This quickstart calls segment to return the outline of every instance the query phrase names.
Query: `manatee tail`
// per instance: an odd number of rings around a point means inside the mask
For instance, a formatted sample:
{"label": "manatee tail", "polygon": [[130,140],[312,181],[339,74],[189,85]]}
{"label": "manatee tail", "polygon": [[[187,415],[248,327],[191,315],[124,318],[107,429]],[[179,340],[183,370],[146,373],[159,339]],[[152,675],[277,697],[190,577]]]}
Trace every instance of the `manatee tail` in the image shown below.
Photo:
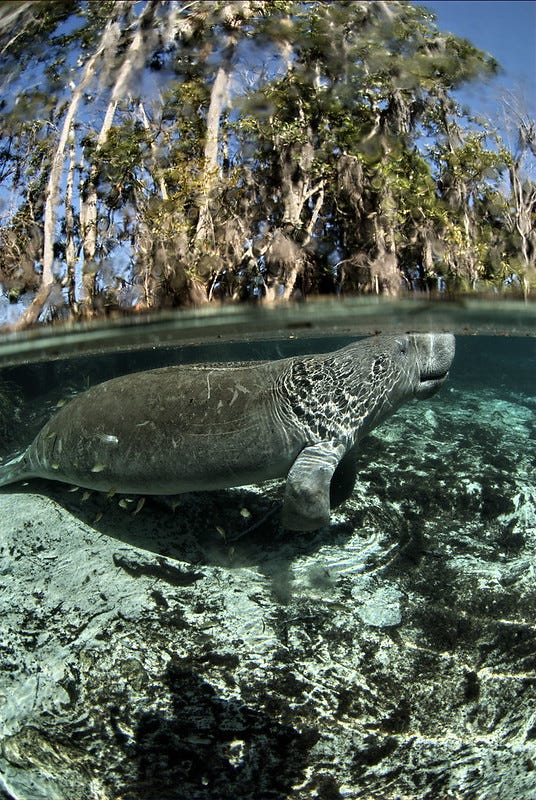
{"label": "manatee tail", "polygon": [[23,453],[0,466],[0,487],[6,485],[13,483],[28,476],[27,461],[26,463],[25,453]]}

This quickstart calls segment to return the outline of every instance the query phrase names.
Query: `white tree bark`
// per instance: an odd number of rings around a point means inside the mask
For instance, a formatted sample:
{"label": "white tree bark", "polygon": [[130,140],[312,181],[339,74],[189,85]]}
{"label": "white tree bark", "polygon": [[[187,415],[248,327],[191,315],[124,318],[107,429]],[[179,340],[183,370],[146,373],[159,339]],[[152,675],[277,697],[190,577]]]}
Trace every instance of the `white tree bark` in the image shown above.
{"label": "white tree bark", "polygon": [[203,195],[200,205],[195,237],[195,244],[201,244],[205,241],[212,241],[214,236],[212,217],[210,211],[210,199],[218,178],[218,157],[220,122],[227,98],[228,89],[231,78],[231,64],[232,54],[236,45],[230,44],[224,63],[218,69],[212,89],[207,116],[204,156]]}
{"label": "white tree bark", "polygon": [[223,49],[223,59],[216,73],[212,88],[207,116],[204,153],[203,188],[193,246],[202,246],[204,242],[213,240],[214,234],[210,205],[211,197],[219,179],[218,157],[221,117],[228,99],[228,93],[232,75],[232,63],[240,36],[240,26],[249,18],[264,7],[264,3],[251,3],[247,0],[227,3],[219,10],[219,14],[230,26]]}
{"label": "white tree bark", "polygon": [[84,269],[82,283],[82,304],[87,313],[93,297],[96,271],[95,258],[97,239],[98,202],[97,193],[98,158],[100,150],[107,140],[119,101],[127,95],[134,74],[143,64],[146,48],[146,38],[150,32],[149,26],[145,27],[154,15],[154,5],[148,1],[137,19],[136,31],[128,48],[116,78],[97,140],[97,145],[93,164],[90,169],[85,196],[80,205],[80,222],[83,241]]}
{"label": "white tree bark", "polygon": [[[164,178],[160,171],[158,169],[158,149],[154,140],[151,140],[151,151],[153,155],[153,164],[155,171],[155,182],[157,180],[161,196],[163,200],[168,200],[169,196]],[[145,111],[144,105],[141,101],[138,106],[140,118],[145,130],[149,133],[151,133],[151,129],[149,120]]]}
{"label": "white tree bark", "polygon": [[524,187],[520,172],[520,158],[516,158],[509,169],[509,173],[511,192],[514,207],[510,217],[510,228],[517,232],[520,240],[521,256],[524,273],[522,277],[522,284],[525,297],[527,297],[530,289],[530,280],[536,272],[536,236],[533,224],[533,220],[536,209],[536,190],[532,184]]}
{"label": "white tree bark", "polygon": [[77,256],[75,244],[74,229],[75,219],[74,215],[73,202],[74,180],[76,161],[76,153],[74,132],[71,132],[69,144],[69,164],[66,183],[65,206],[66,252],[66,260],[67,272],[64,283],[67,287],[69,302],[69,307],[76,312],[75,272]]}
{"label": "white tree bark", "polygon": [[49,297],[54,284],[53,265],[53,249],[56,232],[56,205],[63,172],[67,142],[74,129],[74,123],[83,94],[95,77],[97,63],[111,44],[111,40],[115,40],[119,32],[114,30],[116,26],[114,17],[107,24],[97,49],[85,64],[80,81],[73,89],[72,97],[64,117],[59,139],[52,161],[47,185],[43,229],[44,244],[43,248],[41,285],[32,302],[14,325],[14,329],[23,328],[37,321]]}

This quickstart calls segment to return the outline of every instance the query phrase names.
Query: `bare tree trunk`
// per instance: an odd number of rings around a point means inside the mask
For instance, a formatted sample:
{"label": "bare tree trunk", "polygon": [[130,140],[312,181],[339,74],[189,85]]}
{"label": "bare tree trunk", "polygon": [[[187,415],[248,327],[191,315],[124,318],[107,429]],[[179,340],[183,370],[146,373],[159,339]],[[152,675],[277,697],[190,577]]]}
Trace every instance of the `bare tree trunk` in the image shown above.
{"label": "bare tree trunk", "polygon": [[[155,274],[155,252],[157,248],[160,256],[166,262],[161,266],[165,271],[168,267],[166,247],[158,241],[158,237],[147,223],[144,210],[140,201],[136,200],[139,221],[137,226],[136,249],[138,256],[136,260],[137,267],[141,267],[141,275],[143,283],[143,307],[150,308],[156,304],[157,290],[157,278]],[[158,169],[158,158],[157,147],[154,140],[151,141],[151,150],[153,155],[154,181],[158,184],[162,200],[167,201],[169,196],[163,174]],[[139,102],[138,109],[141,121],[146,131],[151,135],[151,125],[142,102]]]}
{"label": "bare tree trunk", "polygon": [[210,202],[213,191],[217,184],[219,171],[217,161],[219,146],[220,121],[227,97],[232,71],[231,63],[236,47],[236,40],[228,42],[223,63],[219,68],[212,88],[207,116],[204,155],[203,196],[200,206],[194,242],[197,247],[207,241],[214,241],[214,231],[212,217],[210,211]]}
{"label": "bare tree trunk", "polygon": [[71,100],[65,115],[58,143],[53,158],[47,185],[43,229],[44,242],[43,249],[41,286],[30,304],[12,327],[14,329],[21,329],[37,321],[51,293],[54,283],[53,267],[54,249],[53,249],[56,231],[56,204],[62,177],[66,146],[73,127],[79,105],[85,91],[95,76],[96,64],[105,51],[111,44],[111,39],[115,40],[114,33],[115,17],[108,22],[103,34],[98,48],[86,63],[79,84],[74,88]]}
{"label": "bare tree trunk", "polygon": [[509,169],[509,174],[512,197],[514,205],[514,212],[511,216],[510,227],[517,232],[520,239],[522,262],[524,271],[523,280],[524,297],[528,296],[530,285],[530,277],[536,274],[536,234],[534,230],[533,219],[536,208],[536,186],[527,184],[525,189],[520,174],[521,158],[516,158]]}
{"label": "bare tree trunk", "polygon": [[94,299],[97,268],[95,257],[97,240],[97,184],[99,151],[105,143],[112,126],[118,103],[124,97],[133,74],[143,62],[145,51],[145,42],[155,10],[153,2],[147,2],[137,21],[137,28],[120,67],[111,95],[97,141],[97,145],[87,184],[87,189],[80,207],[81,232],[83,239],[84,264],[82,282],[82,297],[79,309],[86,315],[90,313]]}
{"label": "bare tree trunk", "polygon": [[12,46],[17,39],[26,32],[27,25],[32,20],[33,16],[32,12],[36,5],[30,0],[25,0],[25,2],[9,3],[3,3],[0,7],[0,30],[10,28],[17,32],[8,40],[0,51],[0,56],[9,51]]}
{"label": "bare tree trunk", "polygon": [[[165,181],[163,175],[158,170],[157,163],[158,165],[158,149],[154,140],[151,140],[151,151],[153,155],[153,164],[155,168],[155,178],[158,182],[161,196],[164,201],[168,200],[169,197]],[[151,130],[149,120],[146,114],[144,106],[142,102],[139,102],[138,108],[141,120],[145,130],[150,134]]]}
{"label": "bare tree trunk", "polygon": [[97,236],[97,187],[96,182],[98,171],[97,159],[99,150],[105,142],[112,123],[117,105],[117,101],[113,98],[108,105],[104,119],[97,142],[97,149],[90,170],[86,190],[80,200],[80,226],[83,243],[83,260],[82,293],[80,305],[80,311],[84,314],[88,314],[88,309],[94,297],[94,285],[96,274],[96,266],[95,259]]}
{"label": "bare tree trunk", "polygon": [[[370,266],[371,282],[371,288],[374,293],[378,294],[397,295],[400,290],[400,285],[398,264],[393,223],[388,214],[382,217],[375,216],[373,221],[374,229],[374,237],[376,245],[376,256]],[[389,193],[382,201],[387,208],[391,198]]]}
{"label": "bare tree trunk", "polygon": [[[194,240],[194,246],[202,246],[203,242],[210,241],[214,239],[214,227],[210,209],[211,197],[219,179],[218,157],[220,134],[221,118],[227,102],[227,97],[233,69],[232,64],[240,36],[239,27],[234,23],[228,29],[227,37],[224,47],[222,61],[216,73],[211,92],[209,105],[207,113],[204,155],[203,194],[199,207],[198,218]],[[240,4],[230,3],[220,9],[221,15],[230,19],[235,16],[239,5],[240,25],[257,11],[248,0],[243,0]]]}
{"label": "bare tree trunk", "polygon": [[[283,207],[283,223],[299,229],[302,223],[302,213],[307,200],[317,192],[317,187],[311,189],[311,169],[314,157],[313,133],[308,126],[304,131],[307,141],[283,145],[279,142],[277,136],[274,143],[278,150],[281,192],[281,199]],[[297,111],[299,116],[305,123],[303,111],[300,107]]]}
{"label": "bare tree trunk", "polygon": [[[277,168],[280,175],[280,185],[282,212],[282,226],[274,231],[266,254],[271,273],[265,282],[265,301],[270,302],[291,298],[299,275],[303,273],[306,263],[305,247],[310,241],[324,201],[324,181],[320,180],[315,186],[311,186],[311,168],[315,153],[311,128],[306,128],[306,141],[289,144],[274,143],[277,149]],[[316,200],[308,224],[304,225],[304,209],[316,194]],[[301,119],[304,119],[303,111],[298,110]],[[299,231],[299,245],[296,235]]]}
{"label": "bare tree trunk", "polygon": [[67,271],[65,282],[67,286],[68,302],[72,313],[77,313],[76,302],[76,279],[75,272],[77,257],[74,233],[74,226],[75,220],[73,206],[73,200],[74,178],[76,157],[74,133],[71,131],[69,147],[69,165],[66,184],[65,207],[66,251],[66,261]]}
{"label": "bare tree trunk", "polygon": [[[303,252],[308,243],[311,241],[315,226],[321,211],[324,200],[324,182],[322,179],[317,186],[309,192],[307,199],[315,193],[317,194],[314,208],[309,222],[306,228],[306,239],[302,242],[301,247]],[[288,299],[292,296],[298,277],[303,271],[307,260],[303,256],[295,260],[291,267],[287,272],[285,279],[285,288],[281,297]]]}

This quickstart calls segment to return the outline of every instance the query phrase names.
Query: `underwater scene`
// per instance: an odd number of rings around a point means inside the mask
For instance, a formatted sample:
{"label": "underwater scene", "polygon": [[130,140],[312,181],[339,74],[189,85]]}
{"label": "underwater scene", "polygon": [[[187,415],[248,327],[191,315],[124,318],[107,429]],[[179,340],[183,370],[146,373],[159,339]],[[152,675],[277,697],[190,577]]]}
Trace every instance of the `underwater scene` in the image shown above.
{"label": "underwater scene", "polygon": [[[456,324],[427,339],[407,336],[404,328],[386,333],[379,354],[350,330],[296,332],[280,336],[208,338],[206,342],[156,342],[87,352],[52,348],[38,359],[31,341],[23,358],[4,357],[0,378],[2,482],[17,458],[38,434],[40,443],[18,465],[48,457],[44,477],[32,477],[21,468],[0,491],[0,795],[9,800],[354,800],[532,800],[536,794],[536,338],[503,325],[500,336]],[[128,380],[108,404],[134,433],[114,470],[134,475],[133,460],[147,481],[148,492],[105,488],[107,464],[99,457],[86,464],[86,485],[73,486],[65,459],[78,460],[90,426],[114,446],[115,430],[106,428],[106,392],[82,394],[107,379],[175,365],[211,364],[198,372],[204,388],[208,370],[227,381],[232,362],[253,362],[235,380],[236,390],[225,407],[216,403],[222,384],[207,382],[211,419],[190,413],[178,467],[170,455],[176,444],[166,416],[154,430],[151,391],[139,408],[139,384]],[[363,426],[376,388],[388,405],[350,455],[313,445],[358,406]],[[314,383],[277,382],[290,366],[301,382],[310,369],[319,381],[343,356],[323,357],[357,341],[356,354],[370,380],[364,391],[347,388],[351,367],[337,372],[327,396]],[[412,388],[394,402],[402,372],[384,382],[390,352],[401,344],[406,361],[426,345],[429,358],[419,380],[435,383],[428,391]],[[288,465],[292,441],[291,411],[314,431],[311,458]],[[236,485],[205,491],[211,480],[216,485],[233,450]],[[154,491],[172,477],[184,465],[181,494]],[[341,457],[348,468],[336,503],[333,487]],[[246,411],[255,422],[248,440],[236,420]],[[180,403],[193,391],[184,375],[178,372]],[[161,403],[175,401],[167,383],[158,388]],[[314,527],[318,494],[325,524]],[[203,482],[196,471],[202,460],[211,477]],[[263,399],[272,375],[280,389]],[[449,329],[455,333],[455,356],[451,361]],[[134,422],[146,406],[147,425]],[[240,405],[253,393],[254,407]],[[57,414],[56,428],[43,427]]]}

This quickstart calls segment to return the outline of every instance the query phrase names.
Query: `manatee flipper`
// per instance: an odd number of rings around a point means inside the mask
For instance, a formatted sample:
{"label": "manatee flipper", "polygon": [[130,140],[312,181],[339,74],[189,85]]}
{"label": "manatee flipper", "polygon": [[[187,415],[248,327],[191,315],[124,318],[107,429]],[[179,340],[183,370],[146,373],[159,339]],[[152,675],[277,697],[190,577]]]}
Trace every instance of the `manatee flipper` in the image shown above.
{"label": "manatee flipper", "polygon": [[282,523],[284,527],[293,530],[315,530],[329,523],[330,515],[330,486],[333,475],[345,451],[344,445],[332,442],[321,442],[312,446],[305,447],[299,454],[288,473],[282,512]]}
{"label": "manatee flipper", "polygon": [[357,475],[357,446],[354,446],[346,453],[339,463],[332,478],[330,488],[330,504],[332,509],[337,507],[347,500],[351,496],[353,492]]}

